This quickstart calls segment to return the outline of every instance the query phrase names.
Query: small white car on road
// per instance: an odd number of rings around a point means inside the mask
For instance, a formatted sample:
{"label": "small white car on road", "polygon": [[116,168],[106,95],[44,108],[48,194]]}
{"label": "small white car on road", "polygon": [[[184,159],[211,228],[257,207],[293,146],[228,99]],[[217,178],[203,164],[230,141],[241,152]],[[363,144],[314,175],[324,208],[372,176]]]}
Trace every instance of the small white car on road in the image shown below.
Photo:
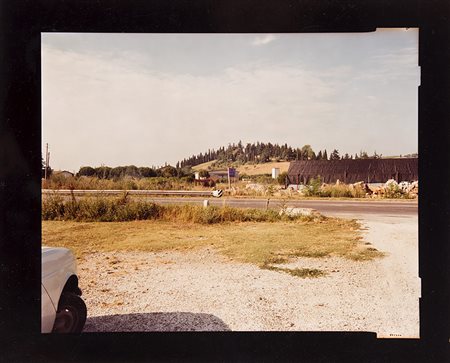
{"label": "small white car on road", "polygon": [[81,291],[78,285],[78,281],[76,261],[74,256],[70,250],[66,248],[42,247],[42,272],[41,295],[41,333],[48,333],[52,332],[59,333],[80,333],[84,326],[86,320],[87,312],[86,306],[81,296]]}

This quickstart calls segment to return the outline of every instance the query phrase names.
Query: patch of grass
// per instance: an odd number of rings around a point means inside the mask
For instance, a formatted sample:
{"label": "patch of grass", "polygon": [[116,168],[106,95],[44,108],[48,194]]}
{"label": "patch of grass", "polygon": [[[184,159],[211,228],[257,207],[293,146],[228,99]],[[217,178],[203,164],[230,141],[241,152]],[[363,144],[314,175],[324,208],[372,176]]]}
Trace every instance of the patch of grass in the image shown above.
{"label": "patch of grass", "polygon": [[285,263],[289,261],[289,258],[285,256],[278,255],[276,256],[270,257],[264,261],[264,267],[265,265],[276,264],[280,264]]}
{"label": "patch of grass", "polygon": [[255,164],[245,164],[238,167],[239,174],[245,174],[250,176],[254,175],[271,174],[273,168],[279,168],[281,172],[287,172],[288,168],[289,168],[290,162],[267,162],[269,163]]}
{"label": "patch of grass", "polygon": [[375,258],[379,258],[385,256],[385,253],[384,253],[380,251],[375,248],[363,246],[357,246],[352,252],[348,254],[347,258],[348,258],[355,261],[366,261],[371,260]]}
{"label": "patch of grass", "polygon": [[318,269],[300,268],[288,269],[290,268],[284,268],[273,266],[269,264],[264,264],[260,266],[263,269],[274,271],[287,273],[293,276],[304,278],[315,278],[324,276],[327,274],[323,271]]}
{"label": "patch of grass", "polygon": [[255,264],[259,266],[284,263],[297,257],[313,257],[338,256],[358,261],[368,260],[382,256],[382,252],[370,250],[362,243],[357,221],[329,218],[319,222],[247,222],[208,224],[175,222],[171,221],[155,220],[104,223],[100,222],[42,221],[43,245],[67,247],[72,249],[78,257],[94,252],[113,251],[139,251],[158,252],[168,250],[189,250],[211,246],[226,256],[236,261]]}

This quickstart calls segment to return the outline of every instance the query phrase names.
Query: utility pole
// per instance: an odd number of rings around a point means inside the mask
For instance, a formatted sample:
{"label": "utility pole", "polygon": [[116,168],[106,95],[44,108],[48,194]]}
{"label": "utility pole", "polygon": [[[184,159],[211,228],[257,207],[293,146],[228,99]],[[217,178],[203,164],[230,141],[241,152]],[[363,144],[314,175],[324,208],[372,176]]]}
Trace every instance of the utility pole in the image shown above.
{"label": "utility pole", "polygon": [[49,164],[49,159],[50,155],[48,151],[48,143],[46,143],[46,151],[45,168],[45,172],[44,170],[45,176],[44,175],[46,181],[47,179],[47,175]]}

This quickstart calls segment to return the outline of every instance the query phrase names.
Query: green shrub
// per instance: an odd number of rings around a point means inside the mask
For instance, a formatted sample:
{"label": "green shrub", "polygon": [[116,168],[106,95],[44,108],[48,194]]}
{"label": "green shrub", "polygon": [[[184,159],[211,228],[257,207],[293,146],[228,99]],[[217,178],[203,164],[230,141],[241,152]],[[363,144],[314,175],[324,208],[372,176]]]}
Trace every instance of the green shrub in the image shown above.
{"label": "green shrub", "polygon": [[96,172],[95,169],[89,166],[85,166],[80,168],[78,174],[77,172],[77,176],[94,176]]}
{"label": "green shrub", "polygon": [[320,196],[325,197],[345,197],[350,198],[354,197],[352,191],[348,185],[344,185],[341,184],[337,185],[327,185],[322,187],[319,192]]}
{"label": "green shrub", "polygon": [[320,176],[316,177],[318,178],[313,178],[308,182],[307,187],[304,191],[304,194],[307,196],[321,196],[320,192],[321,190],[322,182]]}
{"label": "green shrub", "polygon": [[385,186],[384,194],[384,198],[392,199],[397,198],[403,198],[407,199],[408,197],[409,196],[405,193],[403,193],[399,186],[396,184],[392,183]]}
{"label": "green shrub", "polygon": [[199,171],[199,177],[205,178],[209,178],[210,176],[209,172],[206,170],[203,169]]}
{"label": "green shrub", "polygon": [[194,182],[195,178],[194,174],[188,174],[190,175],[186,175],[180,178],[180,181],[183,183],[188,183],[190,184]]}
{"label": "green shrub", "polygon": [[288,176],[288,173],[287,172],[283,172],[278,175],[277,180],[278,184],[283,185],[285,185],[287,176]]}
{"label": "green shrub", "polygon": [[334,198],[365,198],[366,194],[365,190],[360,186],[353,186],[345,184],[336,184],[322,185],[322,182],[320,176],[310,180],[305,191],[305,195],[308,196],[329,197]]}
{"label": "green shrub", "polygon": [[42,220],[60,220],[63,215],[64,217],[65,209],[64,203],[62,198],[57,196],[52,196],[43,200],[42,205]]}

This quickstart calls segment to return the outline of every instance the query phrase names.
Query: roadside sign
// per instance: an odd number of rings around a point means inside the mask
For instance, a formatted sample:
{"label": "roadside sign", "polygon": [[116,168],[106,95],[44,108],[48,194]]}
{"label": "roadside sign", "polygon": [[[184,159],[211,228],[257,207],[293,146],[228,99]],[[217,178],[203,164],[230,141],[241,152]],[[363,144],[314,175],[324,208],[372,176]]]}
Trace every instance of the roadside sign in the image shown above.
{"label": "roadside sign", "polygon": [[220,198],[223,194],[223,190],[219,190],[221,189],[217,190],[216,190],[212,192],[212,194],[214,197],[218,197]]}
{"label": "roadside sign", "polygon": [[236,175],[236,169],[234,168],[228,168],[228,176],[231,177],[235,177]]}

